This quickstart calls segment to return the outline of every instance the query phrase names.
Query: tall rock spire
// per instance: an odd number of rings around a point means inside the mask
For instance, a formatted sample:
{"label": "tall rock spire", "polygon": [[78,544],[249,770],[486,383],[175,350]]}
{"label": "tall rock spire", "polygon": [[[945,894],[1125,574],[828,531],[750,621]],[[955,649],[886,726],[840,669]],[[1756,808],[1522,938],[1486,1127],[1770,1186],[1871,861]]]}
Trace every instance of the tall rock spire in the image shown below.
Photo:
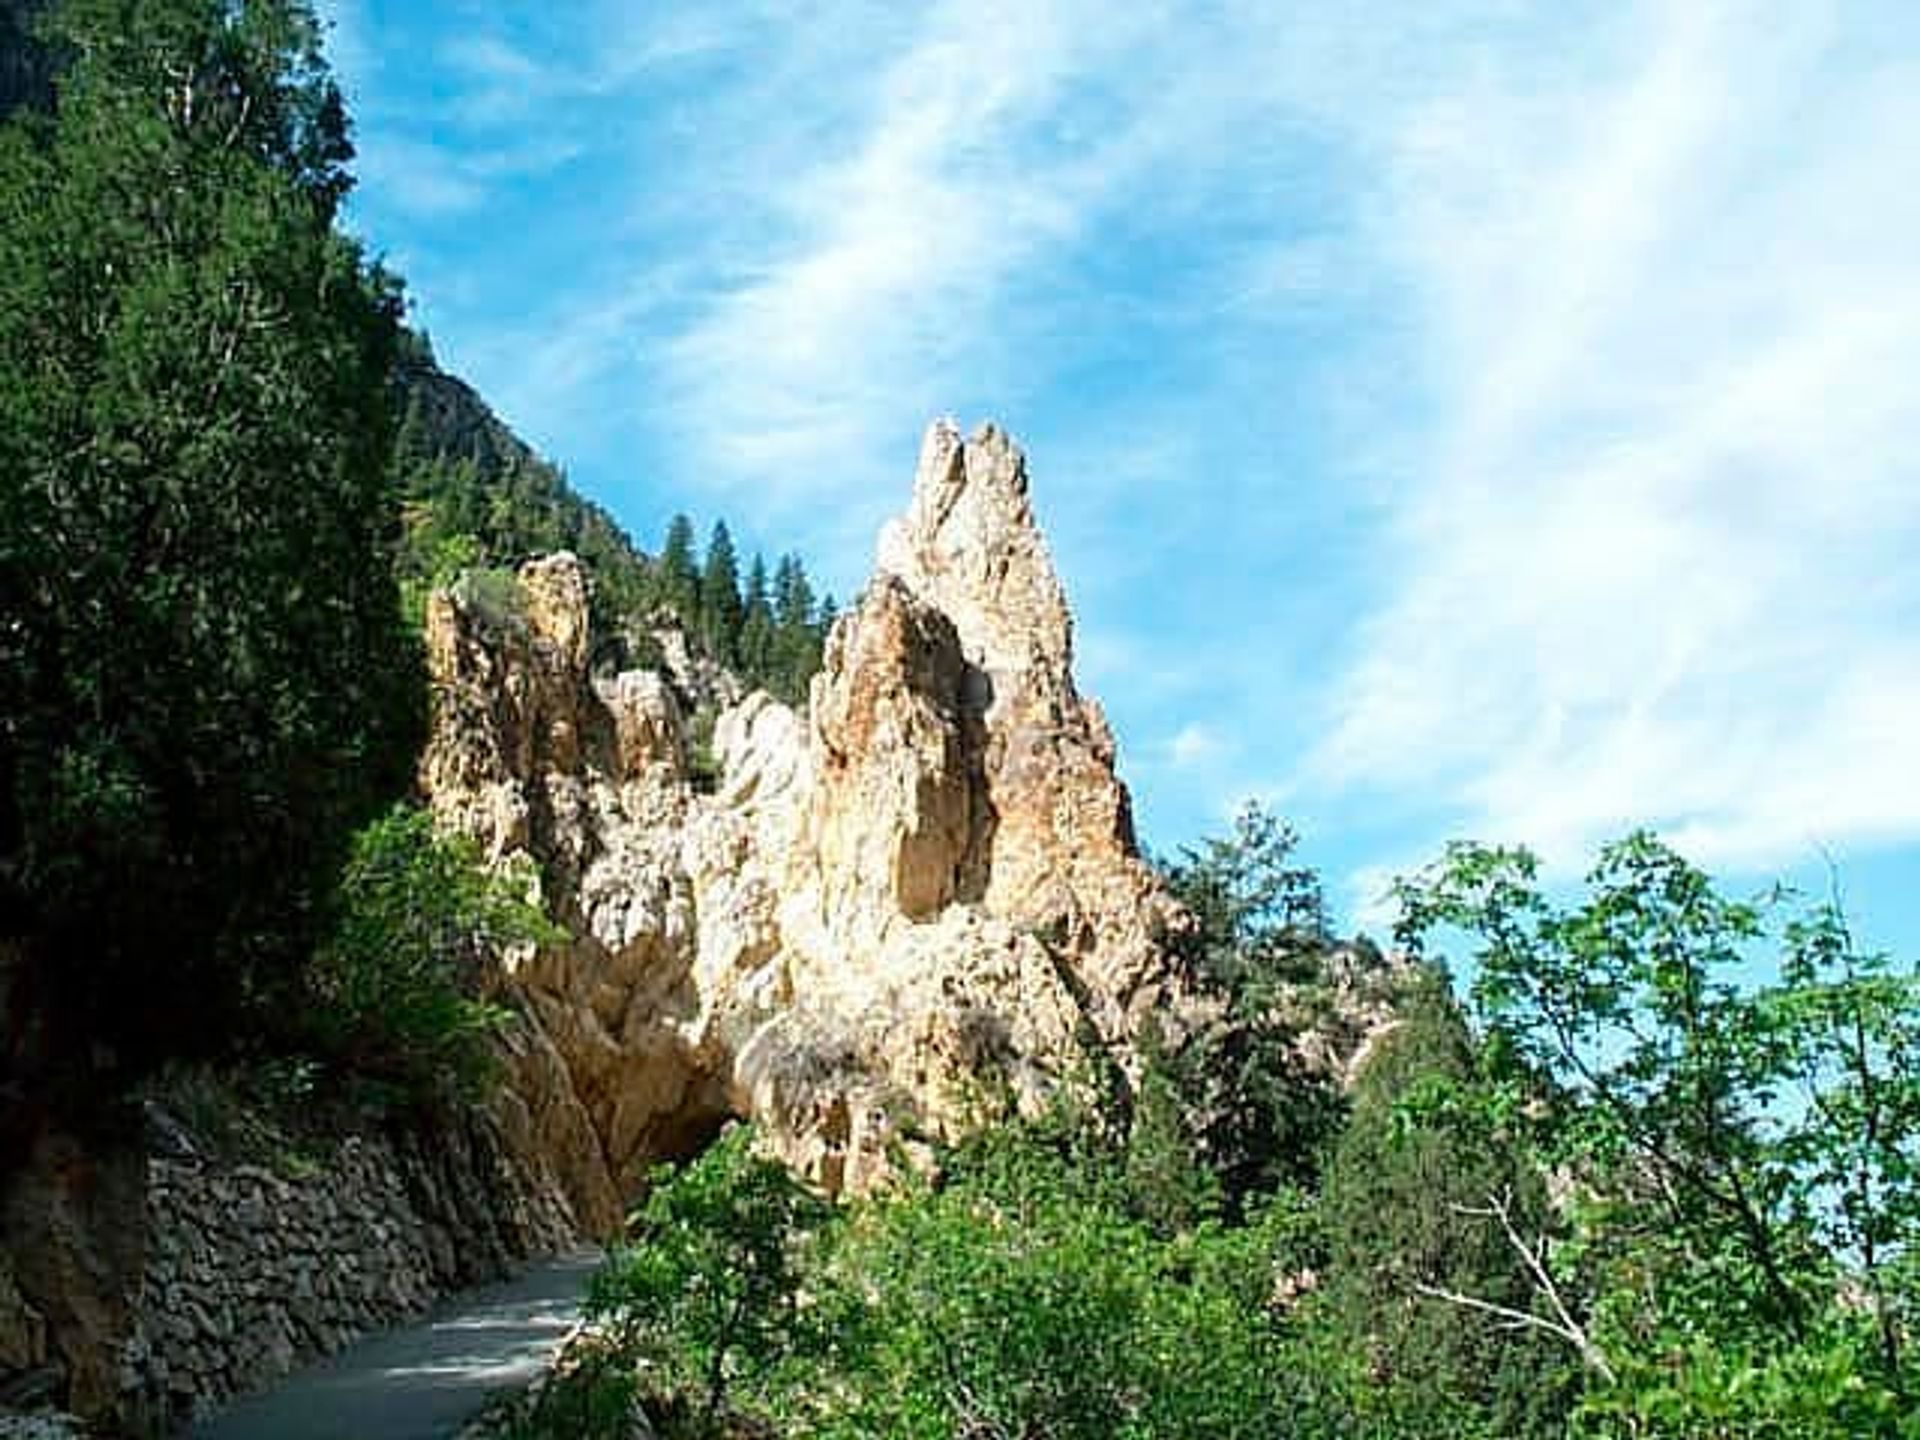
{"label": "tall rock spire", "polygon": [[[1110,733],[1097,707],[1079,697],[1072,676],[1071,614],[1032,508],[1024,457],[992,426],[966,439],[946,421],[928,430],[907,512],[883,533],[874,580],[832,631],[804,718],[760,694],[721,715],[713,740],[723,774],[713,794],[698,793],[676,760],[679,711],[658,683],[590,681],[583,658],[584,586],[569,583],[570,556],[535,562],[527,577],[541,602],[537,625],[492,629],[450,596],[431,608],[437,727],[421,774],[439,815],[502,851],[531,850],[572,943],[516,964],[507,978],[529,1016],[512,1102],[528,1142],[544,1149],[595,1218],[655,1160],[696,1143],[729,1112],[752,1115],[782,1155],[828,1188],[860,1187],[887,1168],[908,1120],[913,1131],[952,1134],[980,1121],[980,1096],[1001,1092],[1025,1109],[1042,1104],[1091,1031],[1125,1057],[1152,1017],[1176,1031],[1189,1003],[1167,940],[1186,920],[1137,854]],[[599,1156],[583,1161],[582,1131],[591,1131]]]}

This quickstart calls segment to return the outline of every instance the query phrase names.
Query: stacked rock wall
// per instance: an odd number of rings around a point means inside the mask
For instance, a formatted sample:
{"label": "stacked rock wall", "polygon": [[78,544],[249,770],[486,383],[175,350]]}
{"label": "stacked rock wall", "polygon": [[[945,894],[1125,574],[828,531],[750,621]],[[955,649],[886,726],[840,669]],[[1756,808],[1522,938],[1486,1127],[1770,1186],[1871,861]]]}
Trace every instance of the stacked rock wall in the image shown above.
{"label": "stacked rock wall", "polygon": [[52,1137],[8,1197],[10,1267],[0,1260],[0,1393],[10,1371],[32,1391],[21,1398],[58,1401],[116,1433],[160,1435],[359,1337],[417,1316],[443,1294],[502,1276],[528,1260],[571,1248],[578,1228],[563,1199],[514,1163],[493,1122],[475,1115],[426,1130],[347,1136],[325,1157],[278,1169],[214,1159],[162,1115],[160,1154],[101,1155]]}
{"label": "stacked rock wall", "polygon": [[471,1127],[434,1140],[349,1137],[323,1166],[296,1178],[254,1165],[225,1166],[196,1159],[155,1159],[150,1163],[147,1196],[148,1252],[133,1334],[123,1353],[123,1384],[137,1408],[172,1416],[204,1412],[360,1337],[421,1314],[440,1295],[507,1274],[518,1262],[565,1248],[573,1240],[571,1218],[559,1204],[524,1185],[482,1128]]}

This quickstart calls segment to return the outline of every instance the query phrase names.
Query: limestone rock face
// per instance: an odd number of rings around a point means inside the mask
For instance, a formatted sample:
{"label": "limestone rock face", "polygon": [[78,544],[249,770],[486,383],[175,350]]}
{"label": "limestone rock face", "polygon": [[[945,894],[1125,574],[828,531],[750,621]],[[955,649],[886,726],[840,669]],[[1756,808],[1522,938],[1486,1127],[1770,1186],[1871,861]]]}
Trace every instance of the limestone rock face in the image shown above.
{"label": "limestone rock face", "polygon": [[608,1229],[649,1164],[694,1149],[731,1114],[752,1115],[788,1161],[828,1189],[867,1186],[925,1134],[954,1134],[1007,1104],[1037,1107],[1092,1033],[1126,1051],[1149,1016],[1177,1031],[1190,1003],[1167,941],[1185,919],[1138,856],[1108,726],[1073,686],[1071,616],[1033,513],[1021,453],[992,427],[965,441],[945,422],[928,432],[908,513],[884,532],[874,581],[832,630],[805,716],[756,693],[725,709],[713,729],[718,784],[696,787],[689,772],[682,700],[669,678],[649,672],[591,678],[585,575],[571,555],[550,556],[523,569],[519,612],[502,617],[455,591],[436,596],[427,613],[437,712],[421,780],[442,823],[477,837],[495,857],[531,853],[570,944],[510,961],[501,980],[527,1022],[510,1041],[513,1082],[502,1127],[554,1169],[584,1220]]}

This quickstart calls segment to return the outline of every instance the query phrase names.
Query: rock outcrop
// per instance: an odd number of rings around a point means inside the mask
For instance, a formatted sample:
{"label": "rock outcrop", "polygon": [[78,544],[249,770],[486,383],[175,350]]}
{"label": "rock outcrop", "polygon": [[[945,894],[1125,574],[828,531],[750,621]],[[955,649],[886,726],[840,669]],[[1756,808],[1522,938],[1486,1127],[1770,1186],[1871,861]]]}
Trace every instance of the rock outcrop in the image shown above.
{"label": "rock outcrop", "polygon": [[953,1134],[1002,1106],[1037,1107],[1093,1037],[1124,1057],[1149,1016],[1176,1029],[1188,1001],[1167,941],[1185,919],[1138,856],[1108,725],[1073,685],[1071,615],[1031,507],[1023,457],[992,427],[967,440],[943,423],[928,432],[908,513],[884,532],[874,581],[832,630],[805,716],[756,693],[721,713],[711,742],[720,777],[710,789],[694,783],[679,699],[658,674],[589,675],[586,577],[572,556],[547,557],[522,569],[520,602],[500,614],[454,592],[436,595],[427,616],[437,715],[421,778],[441,822],[478,838],[496,858],[527,852],[572,943],[510,960],[501,978],[527,1019],[512,1041],[508,1131],[554,1166],[584,1221],[609,1229],[649,1164],[694,1149],[730,1115],[752,1115],[789,1162],[828,1189],[864,1188],[923,1137]]}

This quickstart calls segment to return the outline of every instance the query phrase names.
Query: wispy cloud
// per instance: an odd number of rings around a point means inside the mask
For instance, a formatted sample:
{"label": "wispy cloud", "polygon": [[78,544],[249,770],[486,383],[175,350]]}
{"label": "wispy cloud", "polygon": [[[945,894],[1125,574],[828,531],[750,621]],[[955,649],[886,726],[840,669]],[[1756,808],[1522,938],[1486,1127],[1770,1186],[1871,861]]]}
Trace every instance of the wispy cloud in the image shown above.
{"label": "wispy cloud", "polygon": [[1219,757],[1225,747],[1221,738],[1211,727],[1202,722],[1189,722],[1178,731],[1167,744],[1168,760],[1175,768],[1188,768]]}
{"label": "wispy cloud", "polygon": [[778,181],[769,208],[785,220],[786,237],[756,257],[673,344],[666,365],[676,416],[726,475],[775,478],[817,494],[833,489],[834,460],[882,450],[881,430],[938,408],[956,370],[989,348],[998,287],[1037,248],[1071,237],[1098,185],[1096,146],[1040,147],[1034,134],[1051,116],[1083,35],[1061,7],[1010,5],[985,18],[972,6],[945,5],[931,10],[911,44],[878,73],[860,130],[846,143]]}
{"label": "wispy cloud", "polygon": [[[1168,844],[1220,826],[1238,794],[1280,800],[1371,911],[1386,870],[1460,832],[1528,841],[1569,862],[1605,833],[1650,820],[1716,865],[1772,865],[1813,843],[1920,842],[1920,475],[1920,253],[1920,25],[1900,0],[1706,0],[1688,5],[1437,0],[1382,18],[1346,4],[843,1],[803,14],[777,0],[473,10],[381,5],[415,28],[375,35],[367,0],[328,0],[378,102],[365,107],[367,193],[436,268],[414,278],[447,354],[642,534],[673,509],[725,510],[773,548],[802,547],[830,584],[858,583],[876,522],[899,504],[919,427],[936,412],[1008,422],[1034,454],[1037,501],[1082,618],[1083,674],[1113,715],[1151,834]],[[432,57],[433,74],[411,86],[386,54]]]}
{"label": "wispy cloud", "polygon": [[1530,54],[1499,57],[1472,92],[1449,94],[1410,116],[1388,171],[1379,233],[1413,282],[1441,424],[1428,436],[1396,512],[1386,583],[1337,684],[1329,732],[1309,769],[1322,788],[1423,795],[1437,824],[1534,843],[1564,861],[1629,823],[1656,822],[1711,863],[1776,865],[1823,839],[1913,839],[1920,821],[1920,575],[1909,562],[1920,523],[1920,420],[1910,378],[1920,366],[1920,193],[1900,180],[1920,168],[1920,96],[1911,59],[1838,54],[1848,35],[1826,7],[1653,6],[1610,35],[1609,62],[1577,85],[1540,89]]}
{"label": "wispy cloud", "polygon": [[[1115,8],[1078,0],[1047,5],[950,3],[865,14],[855,5],[832,27],[776,27],[782,57],[758,74],[759,48],[733,52],[735,84],[690,102],[678,117],[704,144],[689,177],[700,197],[654,190],[644,204],[697,215],[702,283],[638,384],[644,405],[706,484],[806,515],[892,482],[918,426],[933,414],[987,407],[1009,420],[1084,355],[1083,336],[1131,325],[1144,346],[1157,319],[1174,312],[1214,320],[1224,304],[1302,295],[1325,275],[1326,255],[1299,244],[1286,266],[1260,254],[1245,277],[1205,278],[1206,302],[1183,311],[1196,272],[1188,267],[1157,276],[1114,265],[1116,240],[1192,224],[1195,236],[1253,206],[1280,181],[1262,120],[1280,101],[1261,56],[1283,38],[1248,26],[1259,6],[1230,6],[1203,24],[1175,5]],[[610,55],[655,44],[656,36],[614,34],[603,45]]]}

